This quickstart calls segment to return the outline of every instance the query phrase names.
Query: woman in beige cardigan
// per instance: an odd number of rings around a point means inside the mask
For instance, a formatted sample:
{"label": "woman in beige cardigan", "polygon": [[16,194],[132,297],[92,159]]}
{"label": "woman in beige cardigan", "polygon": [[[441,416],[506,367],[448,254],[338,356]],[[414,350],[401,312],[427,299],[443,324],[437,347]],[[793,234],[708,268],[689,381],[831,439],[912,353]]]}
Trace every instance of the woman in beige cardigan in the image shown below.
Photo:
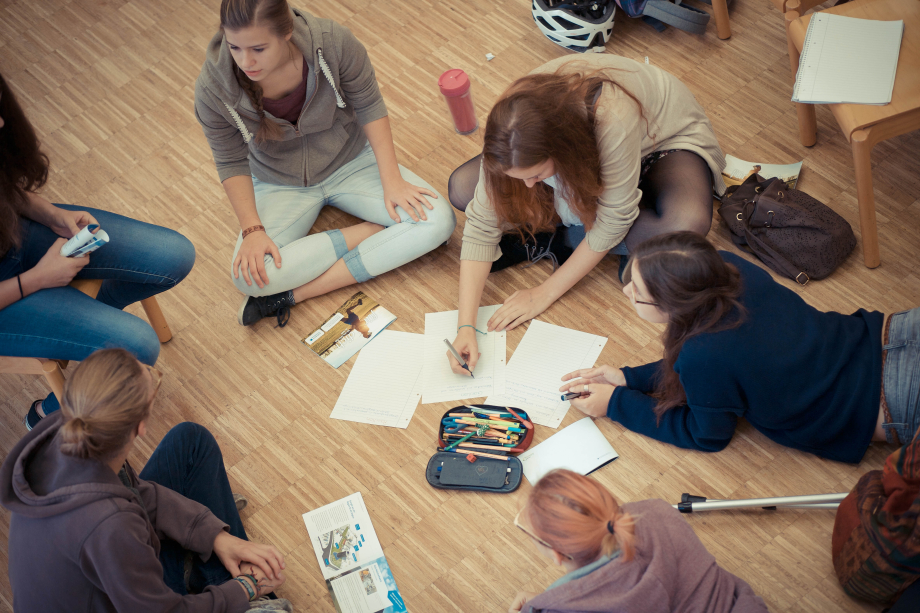
{"label": "woman in beige cardigan", "polygon": [[[514,83],[493,107],[486,124],[483,154],[460,167],[450,178],[450,201],[466,213],[460,271],[458,335],[454,344],[472,370],[478,359],[476,321],[481,294],[493,263],[503,254],[499,244],[504,234],[528,237],[565,225],[565,243],[575,252],[541,285],[513,293],[488,321],[487,330],[507,330],[539,315],[586,275],[609,251],[621,255],[621,270],[630,249],[653,235],[685,229],[705,235],[711,226],[713,190],[720,195],[726,190],[720,174],[726,163],[708,117],[687,87],[672,75],[656,67],[608,54],[568,56],[549,62]],[[455,373],[468,374],[453,357],[448,355]],[[546,251],[556,247],[541,240]]]}

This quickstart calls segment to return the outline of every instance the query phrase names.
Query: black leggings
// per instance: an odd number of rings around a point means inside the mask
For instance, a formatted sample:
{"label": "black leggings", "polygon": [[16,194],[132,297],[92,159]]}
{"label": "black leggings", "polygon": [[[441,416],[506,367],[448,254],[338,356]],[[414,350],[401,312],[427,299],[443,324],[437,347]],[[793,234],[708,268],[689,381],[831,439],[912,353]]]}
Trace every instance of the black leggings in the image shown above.
{"label": "black leggings", "polygon": [[[678,150],[670,153],[655,162],[638,183],[643,195],[639,204],[640,212],[625,238],[626,248],[631,251],[642,242],[653,236],[675,231],[690,230],[705,236],[710,229],[713,215],[712,176],[709,166],[702,157],[688,150]],[[481,159],[479,155],[460,166],[449,178],[448,195],[451,205],[463,212],[472,199],[478,182]]]}

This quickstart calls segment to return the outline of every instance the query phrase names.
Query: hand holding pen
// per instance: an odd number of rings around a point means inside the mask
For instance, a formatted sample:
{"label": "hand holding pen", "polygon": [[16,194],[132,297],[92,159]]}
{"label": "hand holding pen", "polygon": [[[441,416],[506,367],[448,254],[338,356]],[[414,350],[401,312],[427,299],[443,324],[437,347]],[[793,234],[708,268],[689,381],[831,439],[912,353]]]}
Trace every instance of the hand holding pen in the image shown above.
{"label": "hand holding pen", "polygon": [[599,367],[574,371],[563,376],[561,380],[569,382],[560,387],[560,392],[564,392],[561,399],[570,401],[572,405],[584,413],[593,417],[601,417],[606,415],[609,402],[616,386],[626,386],[625,377],[620,369],[605,365]]}
{"label": "hand holding pen", "polygon": [[[478,350],[478,345],[475,331],[470,327],[464,327],[459,330],[456,338],[453,343],[449,343],[445,338],[446,343],[451,346],[455,353],[448,350],[447,355],[452,371],[457,374],[472,376],[477,362],[481,355]],[[465,368],[460,364],[465,364]]]}

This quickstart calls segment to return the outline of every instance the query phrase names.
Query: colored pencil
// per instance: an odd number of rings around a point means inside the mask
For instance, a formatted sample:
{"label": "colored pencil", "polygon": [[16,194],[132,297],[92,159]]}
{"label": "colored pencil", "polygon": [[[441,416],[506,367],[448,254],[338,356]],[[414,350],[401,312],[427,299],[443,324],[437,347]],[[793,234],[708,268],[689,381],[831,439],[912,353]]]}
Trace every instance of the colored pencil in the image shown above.
{"label": "colored pencil", "polygon": [[[471,454],[477,456],[485,457],[500,460],[508,461],[509,457],[486,453],[478,451],[464,450],[455,449],[448,452],[449,453],[458,453],[466,455]],[[444,451],[439,449],[438,451]]]}

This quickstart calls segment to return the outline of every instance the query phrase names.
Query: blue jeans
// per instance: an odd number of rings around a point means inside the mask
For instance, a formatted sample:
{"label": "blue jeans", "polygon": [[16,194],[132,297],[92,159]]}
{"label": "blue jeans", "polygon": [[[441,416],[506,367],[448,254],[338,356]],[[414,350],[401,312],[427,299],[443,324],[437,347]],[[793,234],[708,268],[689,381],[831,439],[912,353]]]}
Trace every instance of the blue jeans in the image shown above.
{"label": "blue jeans", "polygon": [[[99,348],[124,347],[145,364],[154,365],[161,349],[156,334],[147,322],[121,310],[126,306],[172,288],[191,271],[195,258],[195,249],[189,240],[175,231],[96,209],[57,204],[60,209],[89,211],[110,236],[110,242],[88,256],[91,261],[77,274],[76,279],[104,279],[97,297],[93,299],[69,286],[40,290],[0,310],[0,356],[48,358],[81,361]],[[45,225],[22,218],[22,247],[8,252],[0,261],[0,281],[12,278],[34,267],[59,237]],[[59,409],[58,399],[52,393],[43,402],[43,411],[47,414]]]}
{"label": "blue jeans", "polygon": [[[434,208],[424,210],[428,220],[415,222],[402,208],[395,209],[402,220],[398,223],[390,218],[384,205],[382,184],[373,150],[368,144],[355,159],[344,165],[319,184],[307,187],[278,185],[253,179],[258,214],[267,234],[275,243],[281,254],[282,268],[276,268],[271,255],[265,255],[265,267],[270,283],[261,289],[255,284],[247,285],[242,274],[232,280],[241,293],[251,296],[264,296],[295,289],[315,279],[343,257],[348,269],[357,282],[363,282],[414,260],[449,240],[456,224],[455,213],[444,196],[427,198]],[[343,234],[338,230],[308,234],[323,207],[328,204],[363,220],[382,225],[385,229],[366,239],[349,252]],[[411,184],[437,191],[407,168],[400,167],[402,177]],[[234,252],[234,260],[243,240],[240,233]]]}
{"label": "blue jeans", "polygon": [[900,444],[905,445],[911,442],[920,427],[920,307],[890,315],[887,343],[883,347],[885,357],[882,374],[885,399],[891,418],[891,422],[882,424],[891,443],[891,430],[896,431]]}
{"label": "blue jeans", "polygon": [[[184,422],[172,428],[162,440],[139,475],[141,479],[159,484],[205,506],[219,519],[229,525],[230,534],[239,538],[248,540],[233,498],[219,447],[215,439],[205,427],[189,422]],[[192,555],[193,565],[187,590],[184,578],[184,568],[187,551],[174,541],[165,539],[161,544],[160,560],[164,570],[164,580],[171,589],[180,595],[202,592],[208,585],[221,585],[232,578],[217,556],[212,554],[206,563],[197,553]]]}

